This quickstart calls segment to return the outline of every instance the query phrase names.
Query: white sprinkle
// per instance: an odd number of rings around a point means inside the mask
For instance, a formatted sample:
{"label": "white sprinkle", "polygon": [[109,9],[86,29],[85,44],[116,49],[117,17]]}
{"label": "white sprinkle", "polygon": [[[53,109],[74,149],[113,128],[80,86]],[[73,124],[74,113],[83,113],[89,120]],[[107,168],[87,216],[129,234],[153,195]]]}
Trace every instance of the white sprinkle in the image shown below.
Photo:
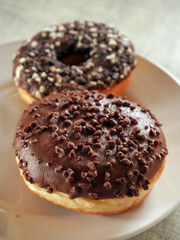
{"label": "white sprinkle", "polygon": [[90,41],[92,41],[92,39],[89,35],[85,34],[84,37]]}
{"label": "white sprinkle", "polygon": [[107,35],[108,38],[116,38],[116,35],[109,33]]}
{"label": "white sprinkle", "polygon": [[104,69],[100,66],[101,67],[98,67],[97,71],[100,72],[104,71],[102,70]]}
{"label": "white sprinkle", "polygon": [[41,97],[41,95],[39,91],[36,91],[35,95],[39,100]]}
{"label": "white sprinkle", "polygon": [[27,81],[29,84],[33,81],[32,80],[31,78],[28,78]]}
{"label": "white sprinkle", "polygon": [[37,69],[34,65],[31,69],[36,72],[37,70]]}
{"label": "white sprinkle", "polygon": [[132,48],[129,47],[127,50],[127,52],[132,53]]}
{"label": "white sprinkle", "polygon": [[115,58],[116,57],[115,53],[113,53],[111,54],[106,56],[107,61],[108,60],[111,60]]}
{"label": "white sprinkle", "polygon": [[44,31],[42,34],[42,37],[46,37],[47,35],[46,31],[45,33]]}
{"label": "white sprinkle", "polygon": [[50,82],[54,82],[54,78],[50,77],[48,77],[48,79]]}
{"label": "white sprinkle", "polygon": [[71,79],[70,84],[75,86],[78,85],[76,81],[72,80]]}
{"label": "white sprinkle", "polygon": [[47,76],[46,72],[42,72],[41,75],[41,77],[46,78],[44,77],[48,77]]}
{"label": "white sprinkle", "polygon": [[49,68],[51,72],[55,72],[56,71],[56,67],[54,66],[52,66]]}
{"label": "white sprinkle", "polygon": [[57,35],[57,38],[63,38],[64,36],[64,32],[59,32],[55,35]]}
{"label": "white sprinkle", "polygon": [[34,58],[35,54],[34,52],[30,52],[29,54],[32,58],[33,56]]}
{"label": "white sprinkle", "polygon": [[54,49],[54,45],[52,43],[50,46],[51,49]]}
{"label": "white sprinkle", "polygon": [[98,37],[98,33],[96,32],[94,32],[90,35],[95,38]]}
{"label": "white sprinkle", "polygon": [[21,71],[22,71],[24,67],[21,65],[20,65],[16,68],[14,80],[16,86],[18,86],[18,81],[20,77]]}
{"label": "white sprinkle", "polygon": [[61,45],[61,42],[60,41],[56,41],[55,44],[56,48],[57,47]]}
{"label": "white sprinkle", "polygon": [[73,71],[74,69],[77,73],[82,74],[83,74],[83,72],[78,66],[74,65],[72,67]]}
{"label": "white sprinkle", "polygon": [[62,81],[62,77],[60,75],[56,74],[56,78],[58,83],[61,83]]}
{"label": "white sprinkle", "polygon": [[55,84],[56,87],[60,87],[61,85],[61,83],[57,82]]}
{"label": "white sprinkle", "polygon": [[57,36],[56,32],[52,32],[48,35],[52,38],[55,39]]}
{"label": "white sprinkle", "polygon": [[116,45],[117,43],[114,39],[110,38],[109,41],[109,45]]}
{"label": "white sprinkle", "polygon": [[94,23],[92,22],[88,22],[88,26],[91,27],[95,26],[94,25]]}
{"label": "white sprinkle", "polygon": [[85,67],[88,69],[89,68],[94,67],[94,63],[92,62],[88,62]]}
{"label": "white sprinkle", "polygon": [[45,86],[41,85],[39,89],[39,90],[42,94],[45,90]]}
{"label": "white sprinkle", "polygon": [[76,35],[77,33],[77,31],[71,30],[68,32],[73,35]]}
{"label": "white sprinkle", "polygon": [[134,63],[134,65],[137,65],[137,60],[135,58]]}
{"label": "white sprinkle", "polygon": [[101,48],[106,48],[108,46],[106,44],[102,43],[98,46]]}
{"label": "white sprinkle", "polygon": [[120,76],[121,80],[122,79],[125,77],[122,73]]}
{"label": "white sprinkle", "polygon": [[26,62],[26,58],[23,57],[19,59],[19,62],[22,63]]}
{"label": "white sprinkle", "polygon": [[31,46],[33,48],[35,48],[38,44],[38,42],[36,41],[32,41]]}
{"label": "white sprinkle", "polygon": [[25,69],[25,72],[30,72],[30,70],[29,69]]}
{"label": "white sprinkle", "polygon": [[63,25],[59,25],[58,28],[59,31],[65,31],[66,29]]}
{"label": "white sprinkle", "polygon": [[48,49],[43,50],[47,53],[50,53],[50,50]]}
{"label": "white sprinkle", "polygon": [[98,50],[96,49],[92,49],[94,50],[90,51],[90,56],[91,56]]}
{"label": "white sprinkle", "polygon": [[41,82],[41,78],[40,77],[36,77],[34,80],[40,84]]}
{"label": "white sprinkle", "polygon": [[79,48],[82,46],[82,42],[80,41],[79,40],[76,47]]}
{"label": "white sprinkle", "polygon": [[34,79],[40,76],[36,73],[33,73],[32,78]]}
{"label": "white sprinkle", "polygon": [[97,28],[93,27],[92,27],[88,29],[90,30],[88,31],[93,32],[97,32]]}
{"label": "white sprinkle", "polygon": [[60,68],[56,68],[56,72],[58,72],[59,73],[63,71],[60,69]]}
{"label": "white sprinkle", "polygon": [[95,86],[97,85],[97,82],[93,81],[90,81],[90,85]]}

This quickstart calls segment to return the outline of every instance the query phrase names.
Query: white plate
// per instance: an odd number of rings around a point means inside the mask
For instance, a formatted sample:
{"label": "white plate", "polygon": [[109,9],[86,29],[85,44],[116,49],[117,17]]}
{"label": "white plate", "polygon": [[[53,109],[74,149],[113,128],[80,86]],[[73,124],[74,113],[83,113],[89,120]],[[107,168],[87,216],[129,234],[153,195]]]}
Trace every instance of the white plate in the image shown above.
{"label": "white plate", "polygon": [[0,237],[12,240],[30,240],[32,239],[37,240],[76,239],[80,240],[97,239],[125,239],[141,232],[152,226],[164,218],[177,207],[180,202],[180,190],[179,186],[180,176],[179,172],[180,168],[180,163],[179,159],[180,153],[180,88],[176,79],[161,67],[139,56],[138,59],[138,65],[134,73],[133,80],[125,93],[129,98],[149,107],[163,125],[163,129],[166,136],[169,153],[164,173],[146,200],[138,207],[126,213],[113,216],[99,216],[87,215],[67,210],[42,199],[30,192],[19,175],[18,169],[16,165],[14,151],[12,147],[12,141],[17,121],[23,110],[26,107],[19,98],[14,84],[11,79],[12,73],[12,56],[21,43],[20,41],[0,46],[0,64],[1,68],[0,75],[0,140],[1,138],[0,149],[1,162],[0,169]]}

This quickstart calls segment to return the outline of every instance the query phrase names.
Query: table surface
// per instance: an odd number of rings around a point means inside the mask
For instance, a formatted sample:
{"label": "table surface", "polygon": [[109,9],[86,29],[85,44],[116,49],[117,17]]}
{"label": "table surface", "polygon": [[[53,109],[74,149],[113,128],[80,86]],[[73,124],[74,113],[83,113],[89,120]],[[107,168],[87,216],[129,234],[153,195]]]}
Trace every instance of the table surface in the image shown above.
{"label": "table surface", "polygon": [[[170,71],[180,80],[180,27],[180,0],[153,0],[149,1],[141,0],[81,0],[41,0],[37,1],[27,0],[0,0],[0,44],[11,41],[30,38],[31,36],[45,27],[50,25],[73,20],[93,20],[97,22],[103,22],[111,25],[117,28],[128,36],[133,42],[138,53],[154,60],[159,63]],[[128,240],[149,240],[170,239],[175,240],[180,239],[180,206],[175,211],[157,225],[146,231],[136,236]]]}

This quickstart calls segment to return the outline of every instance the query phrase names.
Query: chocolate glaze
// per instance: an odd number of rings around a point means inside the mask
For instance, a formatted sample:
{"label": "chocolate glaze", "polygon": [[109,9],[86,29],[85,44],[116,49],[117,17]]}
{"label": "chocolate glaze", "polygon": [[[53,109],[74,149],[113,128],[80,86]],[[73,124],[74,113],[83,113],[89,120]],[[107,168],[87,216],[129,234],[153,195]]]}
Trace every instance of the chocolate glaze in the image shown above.
{"label": "chocolate glaze", "polygon": [[[17,86],[21,87],[26,90],[36,99],[38,99],[48,95],[53,92],[60,92],[63,88],[74,89],[93,89],[102,90],[111,87],[127,78],[135,66],[136,62],[134,50],[132,43],[123,35],[120,35],[116,29],[109,27],[104,24],[100,24],[86,21],[84,22],[76,22],[62,24],[48,28],[34,36],[30,41],[26,43],[20,48],[15,57],[13,70],[14,80]],[[86,60],[77,66],[75,65],[70,66],[63,63],[63,59],[72,54],[77,54]]]}
{"label": "chocolate glaze", "polygon": [[77,90],[75,91],[62,91],[61,93],[49,96],[32,104],[23,113],[18,123],[14,140],[14,146],[16,155],[19,159],[19,165],[27,181],[31,183],[36,183],[41,187],[46,188],[49,193],[55,190],[69,194],[69,198],[81,197],[97,199],[116,198],[121,198],[125,195],[130,197],[139,195],[139,190],[141,187],[147,190],[152,178],[161,167],[167,153],[166,142],[159,123],[149,110],[144,108],[137,104],[121,98],[115,97],[111,94],[105,95],[94,91],[90,92],[86,90],[81,91]]}

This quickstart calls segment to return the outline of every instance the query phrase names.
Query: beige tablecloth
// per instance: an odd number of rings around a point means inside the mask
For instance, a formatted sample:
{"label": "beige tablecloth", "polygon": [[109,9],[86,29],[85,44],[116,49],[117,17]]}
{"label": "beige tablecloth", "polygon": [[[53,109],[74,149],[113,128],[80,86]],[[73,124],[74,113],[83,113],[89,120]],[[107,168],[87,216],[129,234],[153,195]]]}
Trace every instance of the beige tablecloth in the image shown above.
{"label": "beige tablecloth", "polygon": [[[141,0],[67,0],[16,0],[0,0],[0,43],[2,43],[31,37],[36,32],[49,25],[74,20],[93,20],[110,24],[114,26],[127,35],[133,42],[136,47],[137,52],[155,60],[169,70],[180,79],[180,0],[153,0],[149,1]],[[172,214],[155,226],[143,233],[131,238],[131,240],[155,240],[164,239],[180,240],[180,206]]]}

